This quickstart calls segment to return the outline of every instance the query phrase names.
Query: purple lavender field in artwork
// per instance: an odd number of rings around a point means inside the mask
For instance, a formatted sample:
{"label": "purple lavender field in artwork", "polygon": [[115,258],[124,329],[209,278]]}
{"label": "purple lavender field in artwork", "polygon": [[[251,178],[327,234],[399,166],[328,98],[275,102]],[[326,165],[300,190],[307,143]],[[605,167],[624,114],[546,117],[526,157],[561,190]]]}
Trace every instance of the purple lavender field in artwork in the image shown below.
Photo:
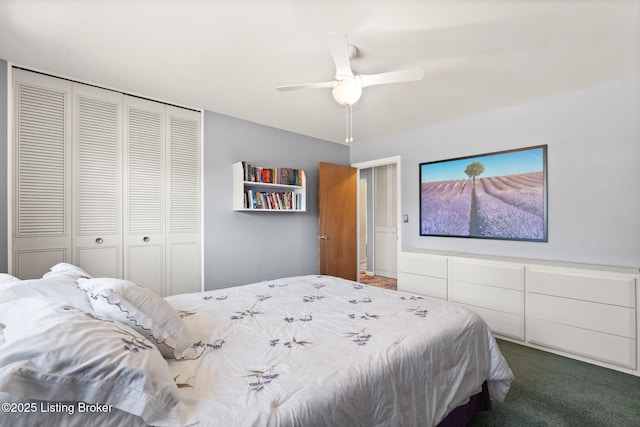
{"label": "purple lavender field in artwork", "polygon": [[421,234],[426,235],[482,237],[489,238],[528,240],[545,240],[544,187],[544,172],[527,173],[483,178],[476,177],[467,179],[421,183]]}

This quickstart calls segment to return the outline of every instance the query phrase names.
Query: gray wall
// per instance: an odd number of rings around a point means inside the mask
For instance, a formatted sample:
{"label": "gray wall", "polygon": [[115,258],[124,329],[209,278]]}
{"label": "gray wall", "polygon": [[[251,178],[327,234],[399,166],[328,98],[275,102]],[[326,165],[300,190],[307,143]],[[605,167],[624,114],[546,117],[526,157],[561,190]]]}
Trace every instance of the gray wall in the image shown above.
{"label": "gray wall", "polygon": [[[349,165],[349,147],[284,131],[211,112],[205,112],[204,119],[204,263],[205,289],[213,289],[294,275],[317,274],[318,245],[317,166],[319,161]],[[258,166],[271,167],[291,167],[305,170],[307,183],[306,213],[261,212],[232,212],[232,164],[243,160]]]}
{"label": "gray wall", "polygon": [[8,85],[7,81],[8,75],[8,65],[7,61],[0,59],[0,272],[8,272],[8,246],[7,207],[8,209],[7,200],[7,167],[8,129],[7,125],[8,115]]}
{"label": "gray wall", "polygon": [[[609,265],[640,267],[640,78],[634,77],[475,116],[436,126],[415,130],[366,144],[354,144],[351,148],[351,162],[355,163],[397,155],[401,156],[402,204],[400,212],[408,214],[411,221],[400,226],[402,249],[416,248]],[[548,243],[543,243],[440,237],[419,237],[419,163],[529,146],[548,144]]]}

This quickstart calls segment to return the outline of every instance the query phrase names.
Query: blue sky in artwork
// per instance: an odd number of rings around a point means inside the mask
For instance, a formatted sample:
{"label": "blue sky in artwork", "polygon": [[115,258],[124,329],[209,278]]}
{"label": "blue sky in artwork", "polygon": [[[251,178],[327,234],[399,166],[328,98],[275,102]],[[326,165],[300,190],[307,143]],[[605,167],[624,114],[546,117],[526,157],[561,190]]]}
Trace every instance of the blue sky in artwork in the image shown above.
{"label": "blue sky in artwork", "polygon": [[477,161],[483,164],[485,169],[483,174],[478,177],[483,178],[497,176],[502,176],[543,171],[544,159],[544,149],[540,147],[532,149],[464,158],[464,159],[449,160],[421,165],[420,169],[422,182],[433,182],[466,179],[470,177],[463,172],[469,164]]}

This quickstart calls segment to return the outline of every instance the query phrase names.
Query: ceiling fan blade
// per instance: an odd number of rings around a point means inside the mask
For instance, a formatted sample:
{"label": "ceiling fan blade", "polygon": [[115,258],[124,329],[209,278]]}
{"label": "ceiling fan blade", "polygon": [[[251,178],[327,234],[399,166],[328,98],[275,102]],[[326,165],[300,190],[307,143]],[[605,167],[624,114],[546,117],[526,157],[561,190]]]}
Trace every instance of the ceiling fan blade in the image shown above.
{"label": "ceiling fan blade", "polygon": [[306,84],[301,84],[281,86],[277,86],[276,89],[279,91],[286,91],[302,89],[325,88],[331,88],[335,86],[337,82],[335,81],[331,81],[329,82],[312,83]]}
{"label": "ceiling fan blade", "polygon": [[365,87],[375,85],[395,83],[421,80],[424,75],[424,70],[420,67],[415,69],[409,69],[376,74],[366,75],[359,75],[362,82],[362,87]]}
{"label": "ceiling fan blade", "polygon": [[353,78],[354,74],[351,68],[348,43],[346,35],[339,33],[327,33],[330,48],[336,68],[336,74],[335,76],[336,80],[341,80],[345,78]]}

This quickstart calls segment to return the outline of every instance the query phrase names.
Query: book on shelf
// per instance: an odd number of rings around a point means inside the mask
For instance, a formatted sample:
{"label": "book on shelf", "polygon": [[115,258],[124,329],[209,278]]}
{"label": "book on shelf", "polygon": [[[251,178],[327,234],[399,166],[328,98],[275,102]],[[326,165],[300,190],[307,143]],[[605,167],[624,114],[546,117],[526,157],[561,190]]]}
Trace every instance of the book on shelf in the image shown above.
{"label": "book on shelf", "polygon": [[244,175],[244,181],[249,182],[265,183],[286,185],[303,186],[303,172],[301,169],[289,168],[268,168],[255,166],[243,161],[242,163]]}
{"label": "book on shelf", "polygon": [[248,209],[281,210],[300,210],[301,208],[302,196],[294,192],[266,192],[249,189],[245,191],[245,199],[244,207]]}

